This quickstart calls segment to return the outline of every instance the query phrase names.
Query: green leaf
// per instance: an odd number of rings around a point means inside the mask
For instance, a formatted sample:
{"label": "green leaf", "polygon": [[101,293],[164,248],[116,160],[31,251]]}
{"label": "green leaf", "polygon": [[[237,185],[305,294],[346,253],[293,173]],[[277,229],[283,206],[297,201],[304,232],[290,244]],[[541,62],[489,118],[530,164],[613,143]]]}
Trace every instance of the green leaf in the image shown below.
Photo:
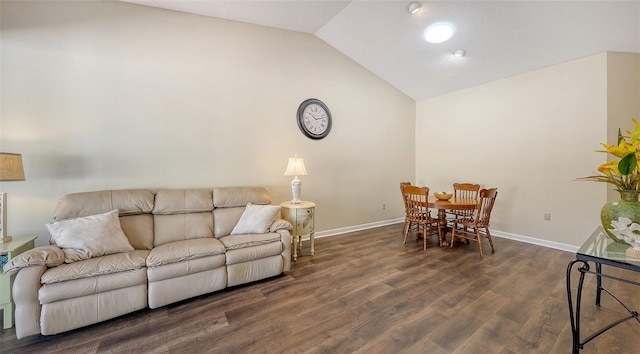
{"label": "green leaf", "polygon": [[618,138],[617,145],[621,144],[620,143],[623,139],[623,137],[621,133],[621,129],[619,127],[618,134]]}
{"label": "green leaf", "polygon": [[636,159],[635,152],[630,154],[629,154],[620,160],[618,165],[618,169],[621,175],[628,175],[632,173],[635,169],[637,165],[637,161]]}

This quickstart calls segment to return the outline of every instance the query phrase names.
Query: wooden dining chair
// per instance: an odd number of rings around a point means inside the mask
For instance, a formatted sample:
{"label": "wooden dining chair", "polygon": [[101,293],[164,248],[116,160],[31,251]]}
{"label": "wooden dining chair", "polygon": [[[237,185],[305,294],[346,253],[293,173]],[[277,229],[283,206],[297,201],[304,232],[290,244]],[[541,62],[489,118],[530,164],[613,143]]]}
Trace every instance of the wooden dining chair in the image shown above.
{"label": "wooden dining chair", "polygon": [[[454,183],[453,186],[454,192],[454,196],[457,200],[459,198],[466,199],[478,199],[478,195],[480,188],[480,184],[464,183]],[[474,210],[452,210],[447,212],[453,217],[452,219],[471,217],[473,216]]]}
{"label": "wooden dining chair", "polygon": [[423,239],[423,249],[427,250],[427,238],[431,235],[438,235],[439,244],[442,245],[443,239],[443,234],[440,225],[439,220],[435,218],[431,218],[428,209],[428,204],[429,188],[409,185],[402,187],[405,198],[406,197],[405,220],[409,223],[405,223],[404,232],[404,238],[403,243],[406,243],[409,232],[410,225],[416,225],[416,232],[422,231]]}
{"label": "wooden dining chair", "polygon": [[459,238],[478,242],[478,245],[481,256],[483,256],[482,237],[486,237],[489,241],[491,247],[492,253],[495,252],[494,246],[489,229],[490,216],[497,196],[497,188],[483,189],[479,191],[479,205],[472,217],[464,217],[453,220],[454,226],[452,229],[451,242],[451,247],[453,247],[456,238]]}
{"label": "wooden dining chair", "polygon": [[[405,211],[407,207],[407,203],[406,196],[404,190],[405,185],[406,186],[410,186],[412,182],[400,182],[400,189],[402,198],[404,205]],[[406,216],[405,217],[403,231],[403,236],[404,234],[404,229],[407,228],[407,224],[410,230],[413,226]]]}

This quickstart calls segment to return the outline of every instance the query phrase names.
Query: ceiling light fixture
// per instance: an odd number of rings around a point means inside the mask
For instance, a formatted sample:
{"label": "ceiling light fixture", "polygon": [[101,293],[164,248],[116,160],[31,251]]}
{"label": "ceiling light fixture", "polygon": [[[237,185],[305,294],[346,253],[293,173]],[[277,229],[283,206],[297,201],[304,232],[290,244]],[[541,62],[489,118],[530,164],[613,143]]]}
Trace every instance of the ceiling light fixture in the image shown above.
{"label": "ceiling light fixture", "polygon": [[464,57],[465,55],[465,50],[461,49],[459,50],[457,50],[452,54],[456,57]]}
{"label": "ceiling light fixture", "polygon": [[422,7],[422,4],[419,2],[415,1],[408,3],[408,11],[410,14],[414,14],[418,12]]}
{"label": "ceiling light fixture", "polygon": [[440,22],[442,23],[436,23],[431,25],[425,30],[424,34],[425,40],[431,43],[441,43],[446,41],[452,37],[454,33],[454,26],[448,23]]}

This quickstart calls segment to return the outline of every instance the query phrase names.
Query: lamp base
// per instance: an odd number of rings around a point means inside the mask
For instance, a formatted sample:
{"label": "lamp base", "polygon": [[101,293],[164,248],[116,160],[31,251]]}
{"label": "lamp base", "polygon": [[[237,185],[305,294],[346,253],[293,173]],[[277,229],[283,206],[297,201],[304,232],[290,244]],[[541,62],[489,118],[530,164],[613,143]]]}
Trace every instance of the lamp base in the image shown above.
{"label": "lamp base", "polygon": [[291,200],[291,204],[300,204],[301,202],[300,198],[299,198],[301,186],[301,180],[299,180],[297,176],[295,176],[291,183],[292,192],[293,198],[293,200]]}
{"label": "lamp base", "polygon": [[11,236],[3,236],[5,237],[0,237],[0,244],[9,242],[13,239],[12,238]]}

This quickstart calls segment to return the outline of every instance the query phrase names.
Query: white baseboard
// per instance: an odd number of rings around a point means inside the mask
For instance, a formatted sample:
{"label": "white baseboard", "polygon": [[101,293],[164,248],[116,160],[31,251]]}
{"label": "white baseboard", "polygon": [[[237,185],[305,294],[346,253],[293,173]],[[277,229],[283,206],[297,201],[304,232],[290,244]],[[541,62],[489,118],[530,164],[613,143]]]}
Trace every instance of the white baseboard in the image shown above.
{"label": "white baseboard", "polygon": [[358,225],[335,229],[316,232],[314,236],[317,238],[332,236],[338,235],[351,232],[359,231],[373,228],[390,225],[404,222],[404,217],[400,218],[392,219],[370,223]]}
{"label": "white baseboard", "polygon": [[537,245],[569,252],[574,253],[578,251],[579,247],[577,246],[570,245],[541,239],[509,233],[491,229],[492,236],[494,236],[513,240]]}
{"label": "white baseboard", "polygon": [[[579,247],[551,241],[525,236],[509,233],[491,229],[492,236],[500,237],[517,241],[541,246],[574,253],[579,249]],[[404,218],[399,218],[395,219],[392,219],[370,223],[323,231],[315,233],[315,237],[318,238],[333,236],[351,232],[359,231],[383,226],[401,223],[404,223]]]}

